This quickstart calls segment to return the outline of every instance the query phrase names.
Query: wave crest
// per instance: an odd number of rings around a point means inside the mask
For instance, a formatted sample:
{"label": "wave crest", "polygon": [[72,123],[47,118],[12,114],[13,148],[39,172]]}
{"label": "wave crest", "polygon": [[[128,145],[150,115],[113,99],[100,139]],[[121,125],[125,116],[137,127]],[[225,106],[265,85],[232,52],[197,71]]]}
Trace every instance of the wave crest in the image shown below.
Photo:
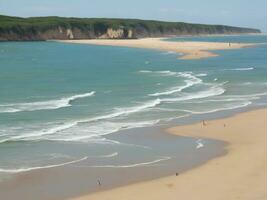
{"label": "wave crest", "polygon": [[237,68],[231,69],[227,69],[225,70],[234,71],[248,71],[256,69],[253,67],[248,67],[246,68]]}
{"label": "wave crest", "polygon": [[77,99],[93,96],[95,93],[95,91],[92,91],[92,92],[81,94],[55,100],[42,101],[36,102],[18,103],[10,104],[6,104],[0,105],[0,113],[12,113],[26,111],[48,110],[52,110],[71,106],[71,102]]}
{"label": "wave crest", "polygon": [[150,96],[158,96],[169,95],[180,92],[187,88],[191,87],[197,84],[199,84],[203,82],[202,79],[198,78],[199,77],[208,75],[206,74],[199,74],[195,75],[191,72],[181,72],[163,71],[153,71],[155,72],[149,71],[141,71],[144,73],[153,73],[160,74],[164,76],[173,76],[179,78],[183,78],[186,80],[182,81],[186,84],[179,86],[173,87],[167,90],[162,92],[158,92],[151,94],[147,95]]}
{"label": "wave crest", "polygon": [[105,165],[91,166],[87,166],[85,167],[96,168],[129,168],[138,167],[147,166],[151,166],[151,164],[155,164],[161,162],[166,161],[171,159],[171,157],[165,157],[158,159],[148,162],[139,163],[126,165]]}
{"label": "wave crest", "polygon": [[0,168],[0,173],[19,173],[26,172],[34,170],[43,169],[47,169],[52,168],[59,167],[67,165],[77,163],[85,160],[89,157],[83,157],[83,158],[76,160],[74,160],[72,161],[59,164],[51,165],[36,167],[21,168],[13,169],[4,169]]}

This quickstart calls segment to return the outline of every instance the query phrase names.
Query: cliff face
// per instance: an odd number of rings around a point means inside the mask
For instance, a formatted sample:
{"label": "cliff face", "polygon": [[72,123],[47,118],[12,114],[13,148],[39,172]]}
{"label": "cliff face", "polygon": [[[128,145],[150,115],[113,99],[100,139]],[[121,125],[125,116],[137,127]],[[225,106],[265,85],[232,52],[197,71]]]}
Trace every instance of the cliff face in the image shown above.
{"label": "cliff face", "polygon": [[88,19],[70,18],[50,17],[28,18],[21,18],[4,16],[0,16],[0,40],[3,41],[35,40],[70,39],[93,39],[97,38],[102,39],[126,39],[146,37],[160,37],[174,35],[187,35],[210,34],[230,34],[253,33],[260,33],[260,30],[255,29],[234,27],[217,25],[209,25],[193,24],[169,22],[151,21],[128,19]]}
{"label": "cliff face", "polygon": [[108,28],[105,32],[101,33],[96,33],[93,31],[87,30],[89,31],[78,29],[80,28],[63,28],[59,26],[59,27],[56,28],[52,28],[45,31],[40,31],[32,33],[33,32],[28,31],[21,33],[13,32],[15,31],[10,30],[3,32],[0,31],[0,41],[24,41],[45,40],[58,40],[79,39],[93,39],[97,38],[102,39],[131,39],[136,38],[132,30],[120,29],[116,29]]}

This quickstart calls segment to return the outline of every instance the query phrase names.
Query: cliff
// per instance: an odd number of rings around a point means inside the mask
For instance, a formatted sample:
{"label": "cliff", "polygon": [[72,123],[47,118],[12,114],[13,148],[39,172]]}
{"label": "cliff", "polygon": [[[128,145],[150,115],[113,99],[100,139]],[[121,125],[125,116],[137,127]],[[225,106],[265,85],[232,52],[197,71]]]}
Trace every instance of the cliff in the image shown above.
{"label": "cliff", "polygon": [[98,38],[113,39],[124,39],[148,37],[160,37],[174,35],[178,36],[181,35],[217,34],[237,34],[256,33],[260,33],[260,30],[256,29],[216,25],[193,24],[178,22],[167,22],[146,20],[130,19],[113,19],[79,18],[48,17],[38,17],[28,18],[12,17],[0,15],[0,41],[23,41],[40,40],[63,39],[94,39]]}

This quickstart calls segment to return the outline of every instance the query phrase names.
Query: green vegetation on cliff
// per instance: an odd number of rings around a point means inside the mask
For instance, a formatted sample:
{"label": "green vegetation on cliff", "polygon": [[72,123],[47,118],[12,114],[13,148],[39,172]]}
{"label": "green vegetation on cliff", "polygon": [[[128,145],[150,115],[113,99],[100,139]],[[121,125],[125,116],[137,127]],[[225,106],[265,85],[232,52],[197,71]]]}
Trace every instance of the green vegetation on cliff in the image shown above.
{"label": "green vegetation on cliff", "polygon": [[58,39],[78,39],[101,38],[128,38],[149,37],[153,37],[173,35],[186,35],[209,34],[226,34],[249,33],[260,33],[260,30],[255,29],[235,27],[219,25],[213,25],[193,24],[178,22],[167,22],[147,20],[129,19],[81,18],[48,17],[34,17],[28,18],[12,17],[0,15],[0,40],[35,40]]}

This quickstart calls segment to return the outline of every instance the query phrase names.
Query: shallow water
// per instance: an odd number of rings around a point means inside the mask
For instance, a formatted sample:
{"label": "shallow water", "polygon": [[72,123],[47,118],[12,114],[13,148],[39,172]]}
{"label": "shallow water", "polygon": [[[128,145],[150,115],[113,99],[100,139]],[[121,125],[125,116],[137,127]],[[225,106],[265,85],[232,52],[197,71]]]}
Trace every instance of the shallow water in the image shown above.
{"label": "shallow water", "polygon": [[[117,47],[111,47],[51,42],[8,42],[0,44],[0,171],[1,176],[7,176],[40,168],[49,169],[57,166],[82,164],[91,167],[137,167],[141,165],[151,166],[168,161],[177,151],[181,157],[187,152],[195,152],[196,147],[201,146],[196,139],[177,140],[179,148],[166,151],[168,144],[164,144],[159,148],[151,144],[143,144],[131,137],[125,141],[120,137],[116,137],[118,130],[121,136],[125,130],[130,130],[134,128],[168,124],[173,118],[178,120],[188,116],[240,108],[267,103],[261,99],[267,94],[267,45],[262,45],[252,48],[224,51],[215,51],[221,56],[200,60],[178,60],[176,53]],[[182,38],[182,40],[220,41],[241,42],[267,42],[267,36],[233,36],[221,37]],[[203,144],[205,149],[212,148],[213,141]],[[184,146],[188,147],[186,151],[180,151]],[[212,157],[207,151],[205,155]],[[196,159],[198,154],[193,154]]]}

